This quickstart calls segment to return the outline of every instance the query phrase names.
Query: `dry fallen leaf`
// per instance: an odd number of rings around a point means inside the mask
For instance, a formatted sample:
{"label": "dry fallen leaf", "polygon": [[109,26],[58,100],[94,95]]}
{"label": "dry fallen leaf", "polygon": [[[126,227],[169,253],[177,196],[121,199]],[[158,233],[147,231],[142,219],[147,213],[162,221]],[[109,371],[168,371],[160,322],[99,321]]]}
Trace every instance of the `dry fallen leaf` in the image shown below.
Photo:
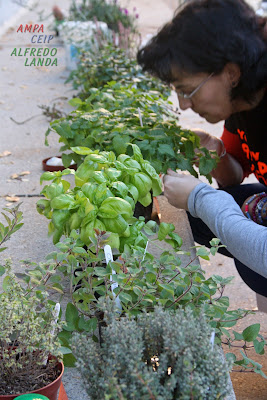
{"label": "dry fallen leaf", "polygon": [[20,85],[19,87],[23,89],[26,89],[27,87],[27,85]]}
{"label": "dry fallen leaf", "polygon": [[0,157],[4,157],[8,156],[12,154],[10,151],[6,150],[4,152],[0,153]]}
{"label": "dry fallen leaf", "polygon": [[30,173],[30,171],[23,171],[20,173],[14,173],[9,177],[12,179],[22,180],[22,178],[20,177],[27,175],[31,174]]}
{"label": "dry fallen leaf", "polygon": [[11,202],[16,202],[20,201],[20,198],[16,196],[7,196],[6,195],[5,200]]}

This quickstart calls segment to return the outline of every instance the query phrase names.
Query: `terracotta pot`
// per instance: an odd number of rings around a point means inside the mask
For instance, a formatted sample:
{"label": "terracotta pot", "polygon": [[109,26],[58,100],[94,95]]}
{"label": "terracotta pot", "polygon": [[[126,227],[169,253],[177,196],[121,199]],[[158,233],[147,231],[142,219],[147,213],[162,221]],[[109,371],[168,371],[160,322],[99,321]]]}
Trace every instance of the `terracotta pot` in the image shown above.
{"label": "terracotta pot", "polygon": [[[54,172],[57,171],[64,171],[62,170],[67,169],[63,166],[55,166],[47,165],[46,162],[53,157],[49,157],[43,160],[42,161],[42,167],[44,171]],[[77,164],[74,164],[68,167],[69,168],[76,170],[77,168]],[[61,158],[61,156],[56,156],[57,158]]]}
{"label": "terracotta pot", "polygon": [[62,377],[64,370],[64,366],[62,362],[61,362],[59,363],[58,363],[57,367],[61,372],[57,379],[48,385],[44,387],[37,390],[25,393],[20,393],[9,395],[0,395],[0,400],[12,400],[24,394],[33,393],[40,394],[47,397],[50,400],[57,400],[58,396],[58,391],[61,383]]}

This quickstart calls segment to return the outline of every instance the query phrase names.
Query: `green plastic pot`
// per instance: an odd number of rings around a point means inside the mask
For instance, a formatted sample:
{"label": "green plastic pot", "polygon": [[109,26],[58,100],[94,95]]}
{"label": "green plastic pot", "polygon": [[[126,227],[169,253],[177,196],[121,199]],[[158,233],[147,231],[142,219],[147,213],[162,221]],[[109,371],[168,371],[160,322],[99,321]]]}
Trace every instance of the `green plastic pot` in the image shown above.
{"label": "green plastic pot", "polygon": [[50,400],[45,396],[37,394],[24,394],[26,395],[22,395],[15,398],[15,400],[19,399],[20,400]]}

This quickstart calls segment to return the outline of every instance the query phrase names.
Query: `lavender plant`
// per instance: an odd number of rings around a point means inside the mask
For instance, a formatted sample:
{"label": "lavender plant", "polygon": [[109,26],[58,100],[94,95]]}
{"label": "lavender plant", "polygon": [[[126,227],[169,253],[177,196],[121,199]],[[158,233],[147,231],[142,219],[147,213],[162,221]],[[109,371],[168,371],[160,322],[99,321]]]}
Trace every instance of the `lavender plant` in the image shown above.
{"label": "lavender plant", "polygon": [[73,342],[74,353],[77,359],[77,366],[82,376],[86,390],[91,399],[160,400],[217,400],[224,399],[229,391],[228,373],[231,363],[224,361],[217,346],[213,347],[210,342],[211,330],[205,320],[205,315],[200,313],[197,318],[190,308],[173,312],[164,311],[160,308],[156,308],[153,313],[144,313],[135,320],[126,317],[116,321],[116,314],[110,316],[106,327],[102,329],[103,341],[100,345],[85,336],[75,335]]}

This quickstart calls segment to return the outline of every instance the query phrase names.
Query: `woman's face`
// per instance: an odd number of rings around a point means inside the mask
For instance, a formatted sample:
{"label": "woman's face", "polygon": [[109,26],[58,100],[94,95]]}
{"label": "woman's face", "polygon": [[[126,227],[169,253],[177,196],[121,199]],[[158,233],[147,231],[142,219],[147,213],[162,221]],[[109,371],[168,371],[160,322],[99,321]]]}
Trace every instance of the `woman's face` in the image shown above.
{"label": "woman's face", "polygon": [[236,112],[234,102],[231,101],[230,92],[232,86],[228,75],[224,71],[218,75],[202,73],[191,75],[183,73],[184,74],[174,74],[174,80],[172,84],[177,94],[181,110],[191,109],[212,124],[226,119],[234,112]]}

